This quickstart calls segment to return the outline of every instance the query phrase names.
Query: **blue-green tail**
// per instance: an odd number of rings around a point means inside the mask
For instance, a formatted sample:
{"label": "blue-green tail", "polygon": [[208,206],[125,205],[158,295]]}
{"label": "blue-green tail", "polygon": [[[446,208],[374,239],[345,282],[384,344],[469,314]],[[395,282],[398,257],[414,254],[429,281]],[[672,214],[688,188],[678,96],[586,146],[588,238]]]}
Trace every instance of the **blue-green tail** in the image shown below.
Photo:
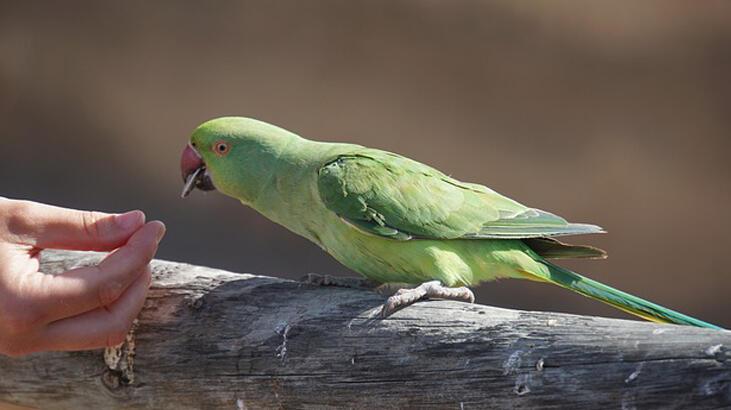
{"label": "blue-green tail", "polygon": [[717,326],[666,308],[616,289],[546,261],[542,259],[541,263],[548,267],[550,273],[546,277],[535,275],[538,279],[558,285],[593,299],[606,303],[626,312],[654,322],[694,326],[715,329],[723,329]]}

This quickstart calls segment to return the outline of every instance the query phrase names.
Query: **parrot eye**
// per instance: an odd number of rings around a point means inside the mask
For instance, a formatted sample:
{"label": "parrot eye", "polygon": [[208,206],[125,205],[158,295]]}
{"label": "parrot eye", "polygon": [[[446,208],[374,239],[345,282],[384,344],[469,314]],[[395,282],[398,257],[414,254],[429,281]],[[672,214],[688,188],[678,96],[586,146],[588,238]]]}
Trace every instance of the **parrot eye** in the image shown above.
{"label": "parrot eye", "polygon": [[219,141],[214,144],[214,152],[219,156],[225,156],[228,152],[230,148],[229,144],[223,141]]}

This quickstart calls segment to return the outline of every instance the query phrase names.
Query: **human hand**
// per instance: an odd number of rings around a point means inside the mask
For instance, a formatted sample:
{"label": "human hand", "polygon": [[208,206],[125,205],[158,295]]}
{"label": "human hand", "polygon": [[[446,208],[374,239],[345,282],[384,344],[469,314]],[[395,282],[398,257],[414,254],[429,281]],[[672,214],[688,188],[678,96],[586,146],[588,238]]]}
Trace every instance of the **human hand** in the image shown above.
{"label": "human hand", "polygon": [[[165,232],[165,225],[158,221],[145,223],[145,215],[139,210],[119,215],[66,209],[27,201],[0,199],[0,354],[18,356],[40,351],[59,350],[82,350],[116,345],[122,342],[144,302],[151,279],[151,271],[149,265]],[[59,275],[39,273],[39,252],[47,248],[80,250],[113,251],[97,265],[70,270]]]}

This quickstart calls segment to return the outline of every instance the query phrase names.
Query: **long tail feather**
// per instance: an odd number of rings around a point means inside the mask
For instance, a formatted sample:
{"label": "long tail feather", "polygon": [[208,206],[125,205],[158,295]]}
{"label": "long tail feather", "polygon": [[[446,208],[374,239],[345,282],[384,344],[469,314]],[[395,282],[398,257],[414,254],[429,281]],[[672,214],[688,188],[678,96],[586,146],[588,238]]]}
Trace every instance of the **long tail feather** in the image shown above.
{"label": "long tail feather", "polygon": [[626,312],[654,322],[694,326],[715,329],[723,329],[717,326],[683,314],[613,288],[569,270],[544,260],[540,262],[548,268],[549,274],[545,276],[528,273],[538,279],[558,285],[593,299],[606,303]]}

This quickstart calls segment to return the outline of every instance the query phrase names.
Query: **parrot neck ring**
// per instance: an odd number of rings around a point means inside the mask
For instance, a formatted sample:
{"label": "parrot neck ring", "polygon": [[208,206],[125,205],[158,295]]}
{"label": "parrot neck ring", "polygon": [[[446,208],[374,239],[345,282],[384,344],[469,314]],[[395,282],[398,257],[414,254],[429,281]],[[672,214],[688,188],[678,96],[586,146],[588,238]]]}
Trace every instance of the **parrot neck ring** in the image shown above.
{"label": "parrot neck ring", "polygon": [[215,187],[206,169],[206,165],[198,153],[189,143],[184,150],[181,159],[181,168],[184,185],[181,195],[181,199],[187,197],[193,189],[197,188],[203,191],[215,190]]}

